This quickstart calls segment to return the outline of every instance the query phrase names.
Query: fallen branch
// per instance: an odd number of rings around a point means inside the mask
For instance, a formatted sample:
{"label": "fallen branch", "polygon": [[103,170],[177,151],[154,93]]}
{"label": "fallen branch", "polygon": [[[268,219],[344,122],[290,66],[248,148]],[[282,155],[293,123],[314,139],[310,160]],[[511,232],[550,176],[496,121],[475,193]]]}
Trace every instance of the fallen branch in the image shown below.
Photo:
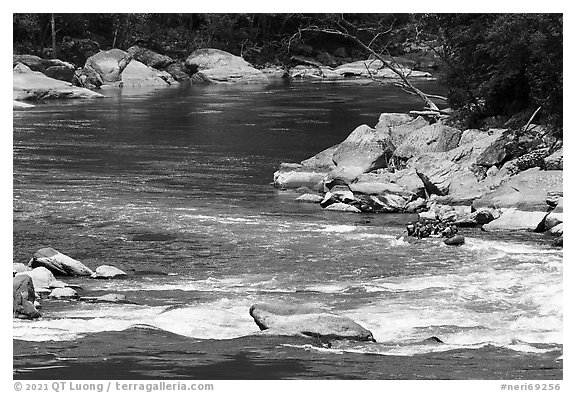
{"label": "fallen branch", "polygon": [[395,61],[396,65],[392,64],[386,60],[379,54],[357,37],[350,33],[328,28],[321,28],[317,26],[311,26],[309,27],[299,29],[298,35],[303,31],[305,31],[337,35],[348,39],[354,42],[366,51],[372,54],[377,59],[381,61],[383,65],[389,69],[400,78],[401,83],[396,85],[400,85],[404,90],[419,97],[423,101],[425,102],[427,109],[438,112],[440,111],[436,104],[430,98],[445,99],[445,97],[426,94],[416,87],[409,81],[408,77],[402,70]]}
{"label": "fallen branch", "polygon": [[541,109],[541,105],[540,107],[538,107],[532,115],[527,123],[523,129],[522,133],[525,133],[529,127],[535,117],[540,110]]}

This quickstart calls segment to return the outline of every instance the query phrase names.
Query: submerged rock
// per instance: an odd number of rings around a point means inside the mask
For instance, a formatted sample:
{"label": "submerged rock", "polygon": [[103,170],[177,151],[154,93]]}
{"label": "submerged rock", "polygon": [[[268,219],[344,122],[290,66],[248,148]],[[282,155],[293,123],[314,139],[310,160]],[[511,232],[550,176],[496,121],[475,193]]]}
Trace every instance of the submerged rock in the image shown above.
{"label": "submerged rock", "polygon": [[64,287],[66,288],[57,288],[53,289],[51,293],[49,295],[50,298],[55,299],[75,299],[79,297],[78,293],[73,289],[68,287]]}
{"label": "submerged rock", "polygon": [[37,250],[29,264],[32,267],[44,266],[57,275],[74,276],[91,276],[94,272],[79,261],[76,260],[52,248],[43,248],[41,249]]}
{"label": "submerged rock", "polygon": [[361,210],[354,206],[350,205],[340,202],[336,202],[324,208],[324,210],[333,211],[346,212],[355,213],[359,213],[362,211]]}
{"label": "submerged rock", "polygon": [[25,274],[21,274],[13,278],[13,317],[23,319],[35,319],[40,317],[40,314],[34,305],[36,298],[34,285],[31,277]]}
{"label": "submerged rock", "polygon": [[103,265],[98,267],[95,271],[95,273],[91,276],[92,278],[101,279],[108,279],[112,278],[123,277],[127,275],[127,273],[113,266],[107,265]]}
{"label": "submerged rock", "polygon": [[258,304],[252,305],[249,312],[252,317],[261,330],[268,330],[272,333],[290,335],[297,334],[326,339],[332,339],[337,340],[341,339],[363,341],[375,341],[371,332],[361,326],[349,318],[300,305],[296,305],[280,303],[273,304]]}
{"label": "submerged rock", "polygon": [[317,194],[303,194],[295,199],[295,201],[303,203],[318,203],[322,202],[323,198],[321,195]]}
{"label": "submerged rock", "polygon": [[83,301],[97,303],[110,303],[131,304],[135,304],[137,303],[126,299],[126,295],[122,294],[107,294],[102,296],[94,297],[82,297],[78,300]]}

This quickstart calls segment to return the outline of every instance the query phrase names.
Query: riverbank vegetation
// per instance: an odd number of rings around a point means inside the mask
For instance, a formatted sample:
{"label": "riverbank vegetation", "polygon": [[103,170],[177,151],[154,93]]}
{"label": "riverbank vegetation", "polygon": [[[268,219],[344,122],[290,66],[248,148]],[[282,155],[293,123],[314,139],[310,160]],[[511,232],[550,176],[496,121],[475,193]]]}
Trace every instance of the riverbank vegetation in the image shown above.
{"label": "riverbank vegetation", "polygon": [[563,22],[561,14],[256,14],[102,14],[13,14],[14,54],[33,54],[48,58],[55,57],[82,67],[87,58],[100,50],[119,48],[125,50],[135,44],[183,61],[195,49],[210,48],[221,49],[242,57],[255,66],[276,65],[287,67],[304,58],[332,66],[377,55],[392,61],[396,55],[409,60],[414,67],[440,67],[437,71],[447,89],[447,102],[455,112],[453,119],[465,127],[480,127],[488,121],[492,126],[525,124],[538,109],[535,120],[548,126],[561,138],[562,122],[562,87],[563,81],[562,60]]}

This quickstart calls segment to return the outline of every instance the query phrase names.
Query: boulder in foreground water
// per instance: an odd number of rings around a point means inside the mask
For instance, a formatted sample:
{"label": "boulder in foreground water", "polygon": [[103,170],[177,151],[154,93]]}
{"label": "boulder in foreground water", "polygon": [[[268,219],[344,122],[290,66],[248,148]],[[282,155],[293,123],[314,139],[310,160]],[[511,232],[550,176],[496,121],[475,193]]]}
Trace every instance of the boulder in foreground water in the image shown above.
{"label": "boulder in foreground water", "polygon": [[73,276],[90,276],[95,273],[79,261],[76,260],[52,248],[41,248],[35,253],[29,265],[34,268],[35,267],[44,266],[56,275]]}
{"label": "boulder in foreground water", "polygon": [[268,330],[272,333],[289,335],[300,334],[313,337],[325,339],[341,339],[363,341],[375,341],[371,332],[361,326],[349,318],[301,305],[297,305],[280,303],[272,304],[258,304],[252,305],[249,312],[261,330]]}
{"label": "boulder in foreground water", "polygon": [[66,284],[56,279],[50,270],[43,266],[39,266],[29,271],[16,273],[16,277],[23,275],[27,275],[32,279],[33,285],[37,293],[43,292],[47,292],[49,293],[52,288],[61,288],[66,286]]}
{"label": "boulder in foreground water", "polygon": [[34,305],[35,299],[35,290],[32,279],[32,278],[24,273],[13,278],[13,318],[30,319],[40,318],[40,314]]}
{"label": "boulder in foreground water", "polygon": [[57,288],[53,289],[51,293],[49,295],[50,298],[55,299],[77,299],[79,296],[77,292],[73,289],[69,287],[64,287],[66,288]]}
{"label": "boulder in foreground water", "polygon": [[109,303],[130,304],[135,304],[137,303],[126,299],[126,295],[122,294],[117,294],[113,293],[111,294],[106,294],[101,296],[93,297],[82,297],[78,300],[94,303]]}
{"label": "boulder in foreground water", "polygon": [[114,278],[123,277],[127,275],[127,273],[113,266],[107,265],[102,265],[97,268],[92,276],[92,278],[101,279],[109,279]]}

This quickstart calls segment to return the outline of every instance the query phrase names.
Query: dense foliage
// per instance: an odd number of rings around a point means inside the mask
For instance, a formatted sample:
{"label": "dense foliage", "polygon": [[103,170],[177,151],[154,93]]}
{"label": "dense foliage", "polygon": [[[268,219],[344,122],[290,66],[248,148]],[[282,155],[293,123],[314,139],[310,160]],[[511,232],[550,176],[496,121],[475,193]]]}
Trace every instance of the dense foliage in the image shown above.
{"label": "dense foliage", "polygon": [[[64,59],[82,65],[84,58],[70,49],[72,41],[82,39],[91,43],[95,51],[115,47],[126,49],[133,45],[140,45],[177,59],[184,59],[195,49],[211,47],[225,50],[240,56],[255,64],[289,64],[292,55],[310,55],[324,51],[334,53],[337,48],[345,48],[346,56],[352,59],[366,57],[367,53],[352,43],[330,34],[323,34],[321,30],[342,29],[358,37],[376,51],[396,55],[415,50],[433,52],[442,59],[445,65],[443,69],[450,106],[466,114],[469,125],[488,116],[508,116],[521,112],[527,117],[541,106],[540,118],[560,130],[562,125],[563,41],[562,14],[54,14],[59,55]],[[13,14],[13,35],[15,52],[51,56],[50,14]],[[319,32],[300,34],[301,28],[317,27]]]}
{"label": "dense foliage", "polygon": [[541,106],[541,118],[557,128],[561,128],[562,120],[563,49],[562,14],[450,14],[428,16],[426,23],[439,41],[439,52],[447,63],[445,78],[449,91],[450,104],[455,108],[465,108],[469,113],[471,119],[488,116],[510,116],[522,111],[528,116]]}

